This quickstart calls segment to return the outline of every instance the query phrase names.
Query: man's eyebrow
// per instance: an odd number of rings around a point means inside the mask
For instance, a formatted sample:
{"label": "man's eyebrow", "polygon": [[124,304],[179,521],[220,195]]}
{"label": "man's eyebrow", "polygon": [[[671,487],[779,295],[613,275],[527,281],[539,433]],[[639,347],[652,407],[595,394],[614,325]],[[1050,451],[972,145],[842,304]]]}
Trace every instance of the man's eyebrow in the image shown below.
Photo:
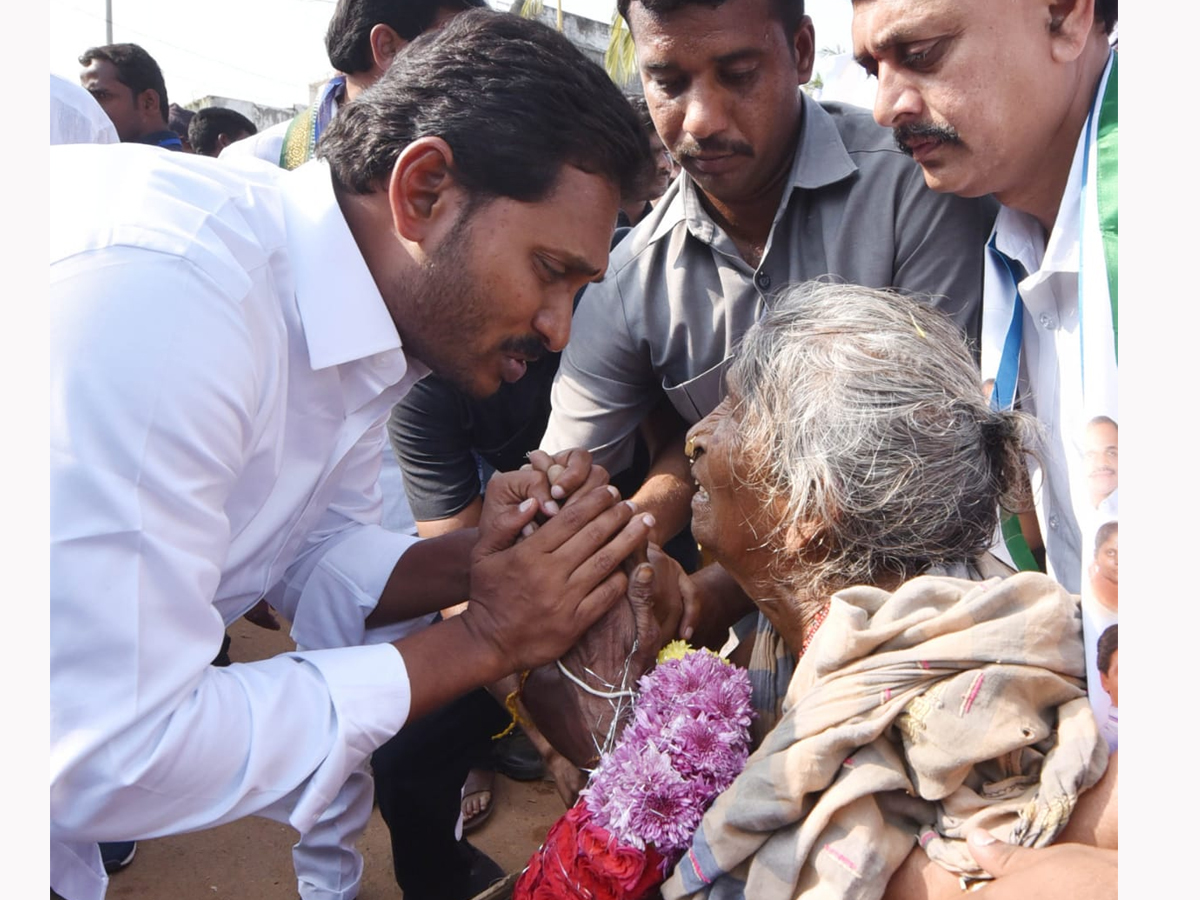
{"label": "man's eyebrow", "polygon": [[[719,65],[726,65],[748,59],[755,59],[764,55],[763,50],[757,47],[744,47],[716,57],[713,61]],[[643,70],[652,72],[671,71],[679,68],[675,63],[668,61],[661,61],[649,60],[640,66]]]}
{"label": "man's eyebrow", "polygon": [[740,62],[747,59],[758,58],[763,55],[763,51],[755,47],[746,47],[720,56],[716,58],[716,63],[724,65]]}
{"label": "man's eyebrow", "polygon": [[894,27],[886,32],[877,40],[872,43],[873,49],[864,51],[854,56],[855,61],[864,68],[869,68],[874,65],[876,58],[890,51],[898,44],[907,42],[907,35]]}
{"label": "man's eyebrow", "polygon": [[594,279],[601,275],[602,269],[595,266],[588,260],[571,253],[549,250],[549,254],[557,259],[567,269]]}

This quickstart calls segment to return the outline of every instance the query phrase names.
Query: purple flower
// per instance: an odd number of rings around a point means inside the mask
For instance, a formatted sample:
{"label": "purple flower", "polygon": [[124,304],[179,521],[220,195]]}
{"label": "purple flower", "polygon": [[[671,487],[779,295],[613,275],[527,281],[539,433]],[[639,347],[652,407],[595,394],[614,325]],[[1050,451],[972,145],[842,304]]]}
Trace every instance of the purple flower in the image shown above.
{"label": "purple flower", "polygon": [[642,850],[648,842],[667,857],[680,853],[686,848],[707,807],[744,767],[748,755],[749,729],[752,713],[748,673],[707,652],[693,652],[661,663],[639,680],[639,693],[632,716],[615,747],[603,757],[582,796],[596,823],[623,841]]}

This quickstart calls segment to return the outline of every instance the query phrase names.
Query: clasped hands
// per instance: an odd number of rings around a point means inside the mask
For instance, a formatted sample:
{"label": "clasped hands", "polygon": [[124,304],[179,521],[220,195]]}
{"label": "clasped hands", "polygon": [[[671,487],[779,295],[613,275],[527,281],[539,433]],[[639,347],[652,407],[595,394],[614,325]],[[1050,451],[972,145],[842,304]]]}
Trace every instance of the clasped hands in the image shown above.
{"label": "clasped hands", "polygon": [[529,674],[522,696],[525,708],[556,749],[580,767],[595,763],[598,739],[616,725],[617,709],[630,705],[612,702],[630,693],[638,677],[651,666],[662,644],[676,635],[684,616],[688,581],[678,564],[647,542],[654,520],[619,499],[603,468],[592,465],[589,452],[573,450],[552,456],[535,451],[522,471],[495,476],[488,486],[471,573],[472,607],[482,595],[519,596],[516,603],[488,607],[486,612],[507,618],[519,613],[535,613],[518,628],[498,618],[492,628],[519,636],[520,645],[507,649]]}

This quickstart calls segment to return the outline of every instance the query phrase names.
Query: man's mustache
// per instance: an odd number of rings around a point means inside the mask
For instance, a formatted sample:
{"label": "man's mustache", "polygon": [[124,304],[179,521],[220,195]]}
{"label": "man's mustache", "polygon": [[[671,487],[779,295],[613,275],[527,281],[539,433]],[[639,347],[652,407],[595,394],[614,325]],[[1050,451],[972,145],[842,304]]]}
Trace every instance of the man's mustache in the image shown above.
{"label": "man's mustache", "polygon": [[501,345],[501,351],[531,361],[536,361],[544,355],[546,348],[542,340],[533,334],[517,338],[508,338]]}
{"label": "man's mustache", "polygon": [[930,123],[912,123],[896,126],[893,130],[895,142],[900,150],[911,156],[910,144],[932,139],[941,143],[961,144],[961,139],[956,130],[948,126],[937,125]]}
{"label": "man's mustache", "polygon": [[753,149],[748,143],[715,139],[709,139],[701,141],[686,136],[672,150],[672,156],[680,162],[689,157],[707,156],[729,154],[744,155],[750,157],[754,155]]}

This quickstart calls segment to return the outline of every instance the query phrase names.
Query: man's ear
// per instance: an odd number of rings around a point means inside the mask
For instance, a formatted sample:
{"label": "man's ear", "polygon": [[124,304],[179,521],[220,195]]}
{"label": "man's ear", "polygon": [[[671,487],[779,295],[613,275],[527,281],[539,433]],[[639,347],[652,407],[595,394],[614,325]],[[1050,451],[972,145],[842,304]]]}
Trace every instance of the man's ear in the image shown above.
{"label": "man's ear", "polygon": [[1058,62],[1071,62],[1078,58],[1087,44],[1093,30],[1096,26],[1094,0],[1048,0],[1046,6],[1053,58]]}
{"label": "man's ear", "polygon": [[427,136],[413,142],[404,148],[396,160],[387,189],[389,203],[395,231],[403,238],[420,243],[453,221],[460,203],[462,191],[453,173],[453,151],[441,137]]}
{"label": "man's ear", "polygon": [[380,75],[389,68],[395,55],[409,43],[388,25],[380,23],[372,27],[369,37],[374,66]]}
{"label": "man's ear", "polygon": [[161,118],[160,98],[156,90],[151,88],[147,88],[138,95],[136,104],[140,113],[144,115],[149,115],[156,119]]}
{"label": "man's ear", "polygon": [[811,78],[815,60],[815,37],[813,24],[811,18],[807,15],[803,16],[792,37],[793,49],[796,54],[797,83],[801,85],[808,83]]}

